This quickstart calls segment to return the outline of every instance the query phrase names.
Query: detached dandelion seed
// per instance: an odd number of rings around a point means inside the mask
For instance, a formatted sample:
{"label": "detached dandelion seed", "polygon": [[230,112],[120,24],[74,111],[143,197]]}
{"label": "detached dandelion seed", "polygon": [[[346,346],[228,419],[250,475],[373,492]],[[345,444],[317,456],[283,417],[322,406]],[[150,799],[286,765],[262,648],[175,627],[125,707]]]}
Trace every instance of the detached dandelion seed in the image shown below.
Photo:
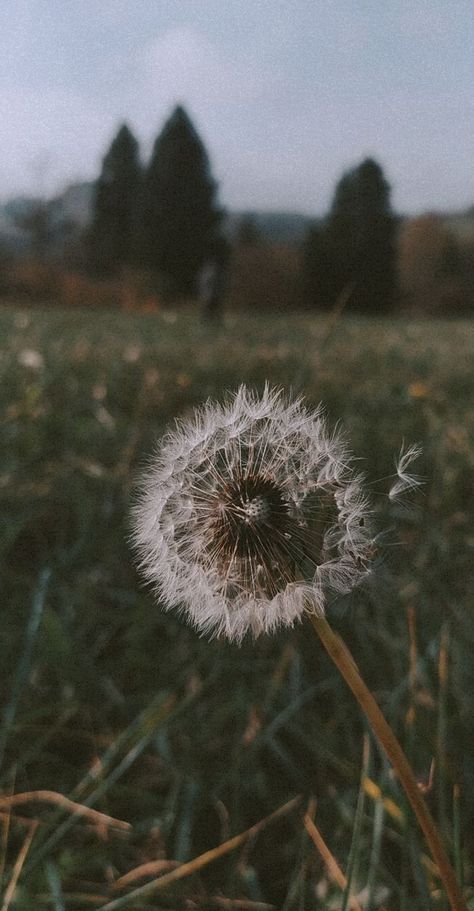
{"label": "detached dandelion seed", "polygon": [[266,387],[261,397],[242,387],[222,404],[208,403],[166,436],[143,481],[134,515],[134,540],[145,576],[153,583],[165,608],[182,610],[200,631],[240,641],[248,631],[257,636],[301,619],[306,610],[323,615],[327,591],[347,592],[367,573],[369,549],[368,508],[360,477],[352,469],[350,456],[341,435],[329,433],[320,408],[310,411],[300,400],[290,401],[279,391]]}
{"label": "detached dandelion seed", "polygon": [[409,473],[408,470],[412,463],[418,459],[422,451],[420,446],[413,444],[408,447],[402,446],[398,457],[395,462],[396,472],[396,479],[392,485],[389,494],[389,499],[393,501],[399,499],[405,492],[411,492],[422,485],[422,480],[419,476]]}

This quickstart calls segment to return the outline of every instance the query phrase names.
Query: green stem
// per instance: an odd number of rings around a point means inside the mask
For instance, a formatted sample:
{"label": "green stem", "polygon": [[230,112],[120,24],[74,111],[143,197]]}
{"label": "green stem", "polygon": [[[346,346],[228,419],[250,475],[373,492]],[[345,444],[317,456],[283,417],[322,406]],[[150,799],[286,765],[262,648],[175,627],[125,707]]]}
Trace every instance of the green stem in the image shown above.
{"label": "green stem", "polygon": [[312,614],[311,619],[313,626],[326,650],[356,698],[393,767],[403,787],[424,834],[430,850],[438,868],[440,878],[443,884],[450,903],[451,911],[468,911],[453,870],[442,843],[439,833],[421,793],[410,765],[400,745],[373,696],[361,678],[353,658],[340,636],[332,630],[325,618],[318,617]]}

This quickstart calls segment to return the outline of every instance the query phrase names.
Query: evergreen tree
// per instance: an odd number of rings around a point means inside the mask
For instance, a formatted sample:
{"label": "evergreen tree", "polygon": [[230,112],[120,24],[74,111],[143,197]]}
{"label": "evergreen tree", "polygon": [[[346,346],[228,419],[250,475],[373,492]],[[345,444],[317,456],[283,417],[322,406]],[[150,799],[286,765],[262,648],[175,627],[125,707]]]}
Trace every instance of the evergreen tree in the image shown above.
{"label": "evergreen tree", "polygon": [[120,128],[103,160],[101,174],[96,184],[93,205],[93,220],[89,236],[90,262],[96,270],[104,274],[113,274],[125,265],[130,265],[136,260],[137,248],[137,214],[141,175],[138,153],[138,143],[125,123]]}
{"label": "evergreen tree", "polygon": [[212,254],[218,234],[218,229],[222,214],[215,203],[216,185],[210,174],[209,160],[203,144],[184,109],[178,105],[165,124],[155,143],[150,163],[145,177],[143,214],[144,248],[147,265],[160,275],[165,286],[177,294],[195,294],[199,270]]}
{"label": "evergreen tree", "polygon": [[396,219],[391,211],[390,200],[390,188],[379,164],[372,159],[365,159],[353,174],[353,219],[351,248],[354,256],[353,264],[354,302],[359,309],[371,311],[389,310],[393,305],[395,290],[395,239]]}
{"label": "evergreen tree", "polygon": [[331,246],[327,225],[323,223],[313,223],[307,232],[303,248],[303,291],[305,302],[320,309],[326,309],[334,304],[341,281],[340,273],[336,268],[334,251]]}
{"label": "evergreen tree", "polygon": [[356,168],[344,174],[337,184],[329,216],[323,226],[309,234],[306,245],[305,270],[308,297],[313,301],[323,305],[332,306],[346,294],[350,307],[369,312],[381,312],[389,310],[393,303],[395,292],[395,238],[396,220],[390,208],[390,189],[380,166],[373,159],[366,159]]}

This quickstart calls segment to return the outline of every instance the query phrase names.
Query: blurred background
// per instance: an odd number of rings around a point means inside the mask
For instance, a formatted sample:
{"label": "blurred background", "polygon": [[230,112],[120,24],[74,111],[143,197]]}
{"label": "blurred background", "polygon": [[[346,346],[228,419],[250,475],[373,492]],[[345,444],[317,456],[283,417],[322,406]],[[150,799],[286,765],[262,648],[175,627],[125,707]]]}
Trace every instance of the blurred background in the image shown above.
{"label": "blurred background", "polygon": [[[287,2],[165,3],[83,2],[64,5],[54,0],[5,1],[0,12],[2,77],[0,207],[1,290],[66,306],[106,305],[124,309],[159,308],[164,298],[196,295],[200,268],[213,257],[226,258],[226,295],[232,308],[330,308],[344,288],[352,309],[446,315],[473,313],[474,190],[472,186],[471,5],[457,0],[452,16],[444,2],[372,4],[298,2],[293,13]],[[230,262],[218,241],[222,234],[235,254]]]}
{"label": "blurred background", "polygon": [[[129,540],[129,515],[137,480],[164,429],[181,413],[244,382],[260,390],[266,380],[324,406],[331,424],[341,421],[367,480],[378,538],[370,584],[328,604],[328,617],[353,651],[361,671],[405,747],[445,842],[470,908],[474,908],[472,813],[474,809],[474,624],[472,612],[474,418],[473,395],[474,224],[472,3],[468,2],[229,1],[3,0],[0,10],[0,338],[2,635],[0,642],[0,908],[25,911],[121,907],[173,909],[446,911],[440,880],[396,780],[343,683],[305,624],[292,631],[238,646],[202,640],[177,617],[161,611],[135,571]],[[300,800],[233,852],[145,898],[134,890],[262,820],[296,796]],[[396,456],[403,443],[421,443],[422,490],[401,504],[388,500]]]}

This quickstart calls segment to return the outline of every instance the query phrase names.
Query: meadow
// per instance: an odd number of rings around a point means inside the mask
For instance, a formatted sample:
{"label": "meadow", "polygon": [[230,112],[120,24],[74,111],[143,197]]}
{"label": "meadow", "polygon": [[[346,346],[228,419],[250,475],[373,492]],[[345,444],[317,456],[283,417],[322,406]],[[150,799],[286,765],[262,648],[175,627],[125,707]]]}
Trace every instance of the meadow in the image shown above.
{"label": "meadow", "polygon": [[[200,638],[177,617],[160,610],[135,569],[129,539],[129,512],[137,479],[166,424],[193,406],[244,382],[261,389],[265,380],[324,405],[331,424],[341,423],[367,480],[380,533],[372,577],[363,587],[329,605],[329,619],[348,644],[364,677],[405,747],[470,903],[474,909],[474,619],[472,608],[474,413],[473,385],[474,323],[467,321],[414,321],[344,317],[337,322],[308,314],[229,314],[222,329],[205,328],[191,309],[141,314],[86,310],[31,309],[5,306],[0,312],[1,507],[0,552],[2,582],[0,676],[3,711],[0,728],[0,886],[4,910],[113,908],[187,909],[424,911],[447,908],[433,862],[400,788],[344,682],[326,656],[309,625],[240,646]],[[389,504],[387,494],[402,441],[424,447],[416,469],[425,482],[404,504]],[[282,811],[224,852],[192,865],[173,881],[173,871],[266,819],[282,806]],[[145,883],[169,875],[169,882],[146,896],[132,894]]]}

